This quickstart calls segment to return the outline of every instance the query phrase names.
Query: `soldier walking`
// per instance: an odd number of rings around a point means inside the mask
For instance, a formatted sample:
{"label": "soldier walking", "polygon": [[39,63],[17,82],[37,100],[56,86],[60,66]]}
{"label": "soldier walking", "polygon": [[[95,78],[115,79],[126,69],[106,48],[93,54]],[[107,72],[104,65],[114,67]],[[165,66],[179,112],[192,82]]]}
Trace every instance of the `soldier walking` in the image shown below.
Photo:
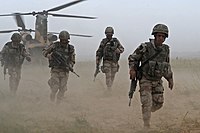
{"label": "soldier walking", "polygon": [[7,72],[8,69],[8,74],[10,75],[9,80],[9,87],[12,94],[15,95],[18,88],[21,77],[21,71],[22,65],[24,61],[24,58],[26,58],[26,60],[30,62],[31,61],[30,54],[26,51],[25,47],[21,42],[20,44],[22,37],[21,39],[21,35],[17,33],[14,33],[11,37],[11,41],[6,43],[3,48],[1,52],[1,66],[5,67],[4,68],[4,77]]}
{"label": "soldier walking", "polygon": [[[135,80],[136,76],[141,74],[135,73],[140,71],[142,75],[138,80],[139,80],[140,91],[140,97],[142,105],[142,114],[145,128],[149,128],[150,124],[151,112],[154,112],[158,110],[163,106],[164,100],[163,94],[164,92],[163,82],[161,78],[164,77],[168,82],[168,86],[172,91],[173,87],[173,75],[170,64],[170,56],[169,58],[170,50],[168,44],[164,44],[165,39],[168,37],[169,33],[168,28],[166,25],[162,24],[156,24],[153,29],[152,34],[154,37],[154,39],[150,39],[149,42],[142,43],[128,58],[130,71],[129,70],[130,78]],[[141,64],[141,67],[139,67],[139,64]]]}
{"label": "soldier walking", "polygon": [[75,51],[74,46],[69,44],[70,35],[69,34],[67,31],[62,31],[59,33],[59,37],[60,41],[58,41],[50,45],[46,48],[44,48],[43,53],[44,56],[48,58],[49,62],[49,66],[51,69],[51,77],[48,81],[51,91],[50,95],[50,99],[53,103],[54,102],[56,97],[57,97],[57,103],[60,103],[64,96],[64,94],[67,89],[67,83],[69,75],[69,71],[72,71],[73,73],[73,67],[75,63]]}
{"label": "soldier walking", "polygon": [[115,76],[115,75],[118,71],[119,70],[119,66],[118,62],[120,58],[120,54],[124,52],[124,47],[123,47],[118,39],[113,37],[114,31],[115,30],[111,27],[107,27],[105,30],[105,32],[106,38],[102,39],[102,40],[99,47],[96,52],[96,66],[98,70],[101,63],[101,62],[103,58],[103,65],[101,68],[102,72],[105,73],[106,79],[107,90],[111,90]]}

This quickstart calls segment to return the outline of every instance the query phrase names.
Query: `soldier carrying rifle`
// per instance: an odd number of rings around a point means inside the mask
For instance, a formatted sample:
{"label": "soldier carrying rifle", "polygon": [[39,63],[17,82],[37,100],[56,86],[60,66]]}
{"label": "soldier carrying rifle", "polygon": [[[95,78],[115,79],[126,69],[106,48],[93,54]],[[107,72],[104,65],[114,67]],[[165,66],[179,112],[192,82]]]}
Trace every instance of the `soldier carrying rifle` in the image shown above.
{"label": "soldier carrying rifle", "polygon": [[4,78],[5,80],[5,75],[8,73],[10,77],[9,78],[9,84],[10,90],[12,95],[15,95],[17,91],[21,77],[21,71],[22,65],[25,59],[30,62],[31,61],[30,54],[26,51],[25,47],[21,42],[22,38],[20,34],[18,33],[14,33],[11,37],[11,41],[6,43],[3,48],[1,52],[1,66],[5,67],[4,68]]}
{"label": "soldier carrying rifle", "polygon": [[105,72],[106,79],[107,90],[111,90],[115,76],[115,75],[118,71],[119,70],[119,66],[118,62],[120,58],[121,53],[125,52],[124,51],[124,47],[121,44],[119,40],[117,38],[113,37],[114,31],[115,30],[111,27],[107,27],[105,30],[106,38],[102,39],[102,40],[99,47],[96,52],[96,70],[94,75],[94,79],[95,78],[99,71],[99,67],[101,63],[101,60],[103,60],[103,66],[101,66],[101,69],[104,74]]}
{"label": "soldier carrying rifle", "polygon": [[74,73],[78,76],[73,70],[73,67],[75,63],[75,51],[74,46],[69,44],[70,35],[69,34],[67,31],[61,31],[59,34],[59,39],[61,40],[54,43],[43,49],[43,55],[48,58],[49,62],[49,66],[51,69],[51,77],[48,81],[51,91],[50,95],[50,99],[53,103],[55,100],[57,96],[57,103],[60,103],[62,100],[64,96],[64,94],[67,89],[67,83],[69,75],[69,71],[73,72]]}
{"label": "soldier carrying rifle", "polygon": [[[129,72],[131,80],[136,82],[132,83],[136,83],[132,90],[129,94],[129,98],[132,98],[133,93],[135,92],[134,87],[136,87],[137,82],[138,79],[139,81],[140,91],[140,97],[142,105],[142,114],[145,128],[149,128],[150,124],[151,112],[154,112],[158,110],[162,107],[164,102],[164,98],[163,96],[164,90],[162,78],[163,76],[168,82],[168,86],[172,91],[173,87],[173,74],[171,69],[170,60],[169,53],[170,55],[170,50],[168,45],[163,43],[168,36],[168,28],[166,25],[162,24],[156,24],[153,29],[152,34],[155,38],[149,40],[151,41],[143,43],[128,57],[130,70]],[[137,79],[138,69],[142,74],[139,79],[138,77]],[[141,64],[140,68],[137,64]]]}

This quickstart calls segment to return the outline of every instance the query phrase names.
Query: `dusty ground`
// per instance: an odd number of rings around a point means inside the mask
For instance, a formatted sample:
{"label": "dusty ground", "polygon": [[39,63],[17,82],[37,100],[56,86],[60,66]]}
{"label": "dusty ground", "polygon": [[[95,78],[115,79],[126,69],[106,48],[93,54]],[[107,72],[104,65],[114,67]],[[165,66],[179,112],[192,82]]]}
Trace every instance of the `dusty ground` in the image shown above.
{"label": "dusty ground", "polygon": [[[133,99],[131,107],[128,106],[128,94],[130,82],[128,78],[128,66],[126,61],[122,61],[120,64],[120,72],[116,75],[116,79],[111,93],[107,92],[105,88],[105,81],[104,76],[101,72],[97,77],[95,82],[93,82],[93,75],[95,67],[94,62],[78,62],[75,66],[75,70],[80,75],[80,79],[71,73],[68,84],[68,90],[66,93],[65,98],[62,104],[58,105],[49,101],[49,95],[50,91],[47,82],[50,75],[47,65],[32,65],[28,64],[23,66],[21,82],[16,97],[10,97],[8,85],[8,74],[5,81],[2,73],[0,77],[0,133],[144,133],[148,131],[143,130],[140,101],[139,96],[138,87]],[[200,133],[200,105],[199,100],[200,96],[200,92],[199,88],[200,84],[200,60],[185,60],[173,60],[172,65],[175,77],[175,86],[173,91],[170,91],[167,87],[167,82],[164,80],[165,92],[165,103],[163,108],[152,115],[152,128],[149,132],[154,133]]]}

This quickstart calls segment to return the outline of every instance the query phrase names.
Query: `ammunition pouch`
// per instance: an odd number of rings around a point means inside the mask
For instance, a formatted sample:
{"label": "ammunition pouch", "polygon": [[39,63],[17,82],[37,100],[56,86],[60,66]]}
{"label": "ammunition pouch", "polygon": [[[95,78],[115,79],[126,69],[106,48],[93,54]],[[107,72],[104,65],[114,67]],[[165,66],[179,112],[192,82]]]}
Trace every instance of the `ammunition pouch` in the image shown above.
{"label": "ammunition pouch", "polygon": [[149,65],[148,74],[149,76],[158,78],[162,78],[162,76],[166,75],[168,73],[169,63],[165,62],[159,62],[153,61],[149,61]]}

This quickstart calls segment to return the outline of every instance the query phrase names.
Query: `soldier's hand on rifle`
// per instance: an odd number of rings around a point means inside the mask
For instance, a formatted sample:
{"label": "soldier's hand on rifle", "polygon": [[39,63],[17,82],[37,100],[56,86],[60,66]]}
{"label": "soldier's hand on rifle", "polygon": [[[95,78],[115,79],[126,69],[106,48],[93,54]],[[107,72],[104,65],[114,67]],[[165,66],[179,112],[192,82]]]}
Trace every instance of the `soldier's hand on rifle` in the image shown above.
{"label": "soldier's hand on rifle", "polygon": [[49,54],[48,53],[46,57],[50,60],[52,60],[52,55],[51,57],[52,53]]}
{"label": "soldier's hand on rifle", "polygon": [[136,77],[136,71],[134,69],[130,69],[129,71],[130,79],[135,79]]}
{"label": "soldier's hand on rifle", "polygon": [[168,80],[168,87],[172,90],[174,85],[173,78],[172,78]]}
{"label": "soldier's hand on rifle", "polygon": [[120,49],[117,48],[115,51],[115,53],[120,54],[121,53]]}
{"label": "soldier's hand on rifle", "polygon": [[72,73],[74,70],[73,69],[73,65],[71,64],[69,64],[69,69]]}
{"label": "soldier's hand on rifle", "polygon": [[129,94],[128,95],[130,99],[134,96],[133,95],[134,91],[129,91]]}
{"label": "soldier's hand on rifle", "polygon": [[31,57],[27,56],[26,59],[28,62],[31,62]]}

